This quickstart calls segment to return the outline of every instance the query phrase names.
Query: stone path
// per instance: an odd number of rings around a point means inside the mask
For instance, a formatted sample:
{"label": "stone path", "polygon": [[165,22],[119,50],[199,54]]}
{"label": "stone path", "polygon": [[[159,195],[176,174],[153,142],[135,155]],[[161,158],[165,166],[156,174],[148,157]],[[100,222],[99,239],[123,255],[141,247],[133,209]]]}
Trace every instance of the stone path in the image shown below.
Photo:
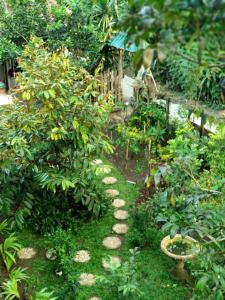
{"label": "stone path", "polygon": [[[116,234],[105,237],[102,242],[102,246],[113,251],[114,250],[119,249],[122,245],[122,237],[128,232],[129,228],[126,223],[121,223],[115,222],[111,230]],[[113,198],[112,203],[111,203],[114,210],[113,214],[115,219],[118,220],[124,221],[128,219],[129,215],[128,210],[120,209],[126,205],[126,201],[119,198],[115,198],[121,193],[115,189],[107,189],[105,192],[107,196]],[[74,254],[73,260],[75,263],[84,264],[88,264],[91,260],[91,253],[86,250],[79,250]],[[96,282],[96,275],[89,273],[82,273],[79,278],[79,282],[81,286],[92,287]],[[121,257],[111,255],[107,258],[103,257],[102,260],[102,266],[104,270],[109,270],[112,265],[120,265],[122,262]],[[17,252],[18,259],[29,259],[33,258],[36,254],[36,250],[33,248],[23,248]],[[48,249],[45,255],[47,259],[52,260],[56,260],[56,253],[54,249]],[[106,177],[101,181],[106,185],[112,185],[117,182],[117,178],[113,177]],[[92,162],[95,166],[101,167],[103,171],[105,167],[101,159],[97,159]],[[86,300],[103,300],[96,296],[94,296]],[[107,167],[103,173],[111,172],[111,168]],[[58,275],[62,276],[62,271]]]}
{"label": "stone path", "polygon": [[33,258],[36,254],[36,250],[33,248],[27,247],[29,248],[24,248],[20,249],[17,253],[18,258],[22,260],[27,260]]}
{"label": "stone path", "polygon": [[[115,235],[110,235],[104,238],[102,242],[103,247],[107,249],[114,250],[119,249],[122,245],[122,237],[128,232],[129,228],[126,223],[117,223],[116,221],[112,228]],[[118,220],[124,221],[129,218],[129,214],[127,210],[120,209],[126,205],[126,201],[119,198],[115,198],[121,193],[115,189],[106,189],[105,191],[106,195],[113,199],[112,202],[112,206],[114,210],[113,214],[115,219]],[[112,264],[120,265],[122,262],[121,257],[111,255],[107,258],[102,257],[102,267],[106,270],[110,269]],[[94,274],[82,273],[79,278],[80,285],[89,287],[93,286],[96,282],[96,278]],[[75,254],[74,261],[77,263],[88,263],[91,259],[91,255],[88,251],[84,250],[80,250]],[[112,185],[117,182],[117,178],[113,177],[105,177],[102,181],[103,184],[108,185]],[[93,161],[93,164],[98,165],[98,169],[99,168],[104,170],[104,166],[102,161],[98,159]],[[94,296],[86,300],[100,300],[102,299],[96,296]],[[108,173],[108,169],[107,172],[101,172],[104,173]]]}

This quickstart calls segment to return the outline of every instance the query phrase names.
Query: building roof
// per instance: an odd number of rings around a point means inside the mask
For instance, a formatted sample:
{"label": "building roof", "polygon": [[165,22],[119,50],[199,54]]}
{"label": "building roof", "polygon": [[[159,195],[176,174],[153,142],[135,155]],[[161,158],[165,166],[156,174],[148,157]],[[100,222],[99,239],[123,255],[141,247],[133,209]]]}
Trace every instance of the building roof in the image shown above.
{"label": "building roof", "polygon": [[133,53],[136,52],[142,48],[141,46],[136,46],[134,42],[130,42],[128,38],[128,36],[126,32],[120,32],[110,40],[108,44],[111,48],[112,47],[119,49],[125,50]]}

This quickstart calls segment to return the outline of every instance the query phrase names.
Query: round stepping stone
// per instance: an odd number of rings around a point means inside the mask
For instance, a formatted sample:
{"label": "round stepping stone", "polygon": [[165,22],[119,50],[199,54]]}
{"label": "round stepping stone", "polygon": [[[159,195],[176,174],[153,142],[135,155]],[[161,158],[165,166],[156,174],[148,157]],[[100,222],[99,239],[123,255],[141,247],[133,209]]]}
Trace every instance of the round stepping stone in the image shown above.
{"label": "round stepping stone", "polygon": [[104,269],[110,269],[110,266],[115,265],[121,265],[121,261],[120,257],[116,256],[109,256],[109,258],[105,259],[107,258],[103,258],[102,261],[102,265]]}
{"label": "round stepping stone", "polygon": [[93,159],[93,164],[98,165],[104,164],[103,163],[101,159],[95,159],[94,161]]}
{"label": "round stepping stone", "polygon": [[101,298],[97,297],[92,297],[87,300],[103,300]]}
{"label": "round stepping stone", "polygon": [[117,225],[116,223],[113,227],[113,231],[117,234],[126,234],[129,228],[127,224],[118,223]]}
{"label": "round stepping stone", "polygon": [[34,257],[36,254],[36,252],[34,248],[26,247],[28,248],[23,248],[18,251],[17,254],[18,258],[22,260],[30,259]]}
{"label": "round stepping stone", "polygon": [[107,166],[103,166],[99,168],[99,173],[102,174],[109,174],[111,172],[111,168]]}
{"label": "round stepping stone", "polygon": [[81,250],[79,251],[78,251],[76,255],[73,259],[75,262],[81,263],[85,263],[88,262],[91,258],[89,252],[85,250]]}
{"label": "round stepping stone", "polygon": [[115,189],[108,189],[105,191],[108,196],[111,197],[115,197],[119,195],[119,191]]}
{"label": "round stepping stone", "polygon": [[117,237],[113,236],[109,236],[111,237],[106,237],[103,241],[103,246],[109,249],[115,249],[119,248],[122,244],[121,239]]}
{"label": "round stepping stone", "polygon": [[117,182],[117,179],[114,177],[105,177],[102,181],[103,183],[108,185],[113,184]]}
{"label": "round stepping stone", "polygon": [[128,219],[129,215],[127,211],[125,210],[116,210],[114,213],[114,217],[119,220],[124,220]]}
{"label": "round stepping stone", "polygon": [[92,286],[96,283],[96,279],[95,275],[87,273],[82,273],[79,278],[79,281],[77,281],[81,284],[79,285],[86,286]]}
{"label": "round stepping stone", "polygon": [[55,249],[51,248],[52,249],[47,250],[45,255],[47,259],[53,261],[57,259],[57,254]]}
{"label": "round stepping stone", "polygon": [[125,200],[117,198],[118,199],[114,199],[112,203],[112,206],[116,208],[120,208],[124,206],[126,204]]}

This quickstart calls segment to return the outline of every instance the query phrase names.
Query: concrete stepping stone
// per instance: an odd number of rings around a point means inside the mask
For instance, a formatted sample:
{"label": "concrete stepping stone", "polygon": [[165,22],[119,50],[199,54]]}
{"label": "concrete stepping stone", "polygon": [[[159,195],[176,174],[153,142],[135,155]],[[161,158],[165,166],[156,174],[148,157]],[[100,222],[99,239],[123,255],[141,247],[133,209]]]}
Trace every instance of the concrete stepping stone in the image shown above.
{"label": "concrete stepping stone", "polygon": [[97,159],[93,160],[93,162],[94,165],[99,165],[103,164],[103,161],[100,159]]}
{"label": "concrete stepping stone", "polygon": [[117,234],[125,234],[127,233],[129,228],[127,224],[117,223],[119,224],[115,224],[112,229],[113,229],[113,231]]}
{"label": "concrete stepping stone", "polygon": [[85,263],[89,262],[91,258],[89,252],[85,250],[81,250],[77,252],[73,259],[75,262],[80,263]]}
{"label": "concrete stepping stone", "polygon": [[120,194],[118,190],[114,189],[108,189],[104,192],[106,192],[107,196],[111,197],[115,197],[119,195]]}
{"label": "concrete stepping stone", "polygon": [[80,285],[85,286],[92,286],[96,283],[96,279],[95,275],[88,273],[82,273],[79,278],[78,283],[79,281]]}
{"label": "concrete stepping stone", "polygon": [[114,213],[114,217],[118,220],[127,220],[129,216],[129,213],[125,210],[116,210]]}
{"label": "concrete stepping stone", "polygon": [[51,248],[52,249],[47,250],[45,255],[47,259],[53,261],[57,259],[57,254],[55,249]]}
{"label": "concrete stepping stone", "polygon": [[97,297],[92,297],[87,300],[103,300],[101,298]]}
{"label": "concrete stepping stone", "polygon": [[114,177],[105,177],[102,181],[103,183],[108,185],[113,184],[117,182],[117,179]]}
{"label": "concrete stepping stone", "polygon": [[34,248],[28,247],[27,248],[23,248],[18,251],[17,254],[18,258],[22,260],[25,260],[33,258],[36,254],[36,250]]}
{"label": "concrete stepping stone", "polygon": [[121,265],[121,261],[120,257],[116,256],[110,256],[107,258],[103,258],[102,261],[102,265],[104,269],[110,269],[110,266],[113,265],[119,265],[119,266]]}
{"label": "concrete stepping stone", "polygon": [[118,249],[122,244],[121,239],[119,237],[113,236],[109,236],[111,237],[106,237],[103,241],[103,246],[109,249]]}
{"label": "concrete stepping stone", "polygon": [[116,208],[120,208],[124,206],[125,206],[126,203],[125,200],[117,198],[113,200],[112,205],[112,206]]}
{"label": "concrete stepping stone", "polygon": [[111,168],[105,165],[104,166],[100,166],[98,169],[98,172],[96,173],[101,174],[107,174],[111,173]]}

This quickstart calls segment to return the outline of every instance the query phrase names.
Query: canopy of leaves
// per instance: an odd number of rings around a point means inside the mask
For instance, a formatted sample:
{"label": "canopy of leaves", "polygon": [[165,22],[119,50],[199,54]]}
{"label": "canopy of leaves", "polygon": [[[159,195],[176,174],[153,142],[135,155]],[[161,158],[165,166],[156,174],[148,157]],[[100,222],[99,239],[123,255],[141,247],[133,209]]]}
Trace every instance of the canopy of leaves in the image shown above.
{"label": "canopy of leaves", "polygon": [[[32,216],[37,218],[37,223],[46,222],[48,213],[51,219],[51,226],[56,222],[61,222],[62,211],[67,211],[67,216],[79,213],[79,209],[86,207],[91,212],[98,216],[104,206],[103,195],[96,186],[94,172],[90,162],[95,156],[112,150],[103,132],[108,114],[111,108],[110,101],[99,94],[99,83],[83,69],[76,66],[72,62],[66,49],[55,52],[48,52],[42,39],[33,38],[30,45],[26,46],[23,56],[19,62],[23,72],[18,78],[19,87],[16,91],[12,106],[2,114],[0,122],[0,140],[1,154],[0,158],[1,176],[1,212],[18,221],[17,223],[23,223],[24,217],[30,214],[33,206]],[[8,189],[9,183],[13,188]]]}

